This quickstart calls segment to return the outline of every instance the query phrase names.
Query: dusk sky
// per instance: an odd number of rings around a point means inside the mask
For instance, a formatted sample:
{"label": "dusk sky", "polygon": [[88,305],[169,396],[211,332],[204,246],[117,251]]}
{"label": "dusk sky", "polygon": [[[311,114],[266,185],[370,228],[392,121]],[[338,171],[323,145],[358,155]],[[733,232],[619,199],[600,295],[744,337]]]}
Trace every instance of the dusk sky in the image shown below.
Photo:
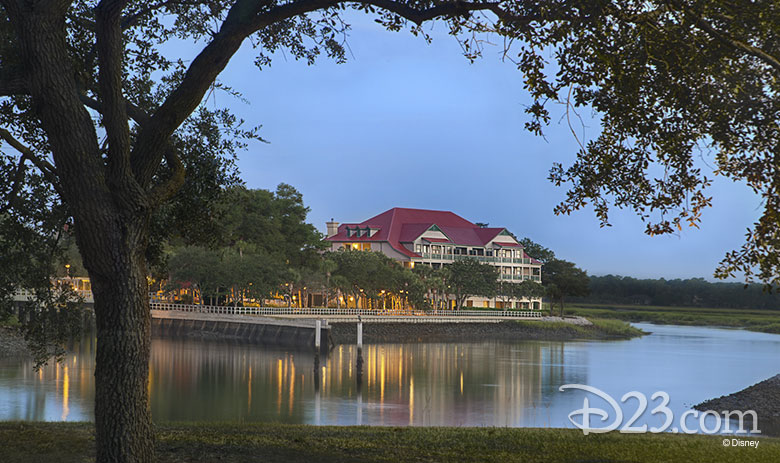
{"label": "dusk sky", "polygon": [[[644,225],[631,211],[612,211],[613,227],[601,229],[590,207],[569,216],[554,216],[553,207],[564,197],[565,189],[554,187],[546,178],[553,162],[571,163],[578,147],[563,116],[563,108],[551,106],[554,118],[544,140],[524,130],[525,110],[531,99],[523,89],[522,76],[512,63],[500,61],[501,47],[487,45],[484,58],[471,65],[462,55],[457,41],[446,35],[443,23],[427,26],[435,40],[430,45],[406,32],[388,33],[366,16],[351,16],[353,28],[349,41],[349,63],[338,65],[324,57],[311,67],[278,53],[272,67],[259,71],[253,65],[253,49],[245,45],[219,79],[243,92],[250,105],[217,94],[217,104],[228,104],[251,125],[262,124],[261,134],[270,144],[256,143],[240,155],[240,171],[248,187],[273,189],[280,182],[290,183],[303,193],[305,203],[312,209],[308,219],[324,233],[326,221],[359,222],[395,206],[402,207],[450,210],[471,221],[506,227],[520,237],[526,236],[554,250],[558,257],[570,260],[593,275],[616,274],[638,277],[671,278],[703,277],[708,279],[726,252],[742,245],[746,229],[759,217],[761,202],[746,186],[718,177],[710,191],[715,206],[705,212],[701,230],[685,229],[678,236],[648,237],[643,233]],[[593,139],[599,131],[597,122],[589,119],[584,136]],[[711,174],[713,162],[705,158],[701,165]]]}

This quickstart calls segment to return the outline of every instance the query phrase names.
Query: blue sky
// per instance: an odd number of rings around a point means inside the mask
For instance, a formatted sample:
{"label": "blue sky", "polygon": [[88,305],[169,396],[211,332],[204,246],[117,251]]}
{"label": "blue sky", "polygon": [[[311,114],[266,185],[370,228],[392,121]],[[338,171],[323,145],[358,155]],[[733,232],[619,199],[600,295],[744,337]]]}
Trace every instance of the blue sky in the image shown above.
{"label": "blue sky", "polygon": [[[240,156],[239,166],[248,187],[273,189],[280,182],[292,184],[303,193],[306,204],[312,209],[309,218],[322,232],[331,217],[340,222],[358,222],[394,206],[450,210],[474,222],[506,227],[519,236],[528,236],[595,275],[614,274],[656,278],[708,277],[726,252],[741,246],[746,230],[759,216],[761,201],[744,186],[719,177],[710,191],[715,205],[705,212],[701,230],[685,229],[679,236],[647,237],[642,222],[629,211],[612,211],[612,228],[600,228],[590,208],[565,216],[555,216],[552,209],[566,194],[546,180],[552,162],[571,163],[578,146],[562,116],[562,108],[554,108],[553,124],[546,129],[546,140],[524,131],[524,107],[531,103],[515,65],[500,60],[500,47],[487,46],[483,58],[472,65],[461,55],[458,43],[447,35],[442,24],[432,25],[432,45],[409,33],[388,33],[368,18],[355,15],[349,42],[349,63],[338,65],[324,58],[312,67],[278,53],[270,69],[256,70],[251,47],[245,45],[219,79],[241,91],[251,104],[240,103],[222,94],[215,103],[228,105],[251,125],[263,124],[261,134],[271,144],[254,144]],[[591,139],[598,134],[598,123],[589,119],[584,136]]]}

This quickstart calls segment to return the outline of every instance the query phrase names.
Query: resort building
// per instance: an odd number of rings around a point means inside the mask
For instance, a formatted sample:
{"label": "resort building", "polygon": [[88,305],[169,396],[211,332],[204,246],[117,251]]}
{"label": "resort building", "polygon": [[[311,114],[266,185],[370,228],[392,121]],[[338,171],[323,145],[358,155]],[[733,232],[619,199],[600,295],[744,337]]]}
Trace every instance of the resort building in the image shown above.
{"label": "resort building", "polygon": [[[522,247],[506,228],[496,227],[481,227],[449,211],[398,208],[394,208],[359,223],[349,223],[327,222],[327,240],[331,245],[331,250],[347,249],[380,252],[398,261],[408,268],[423,264],[438,268],[460,259],[472,258],[498,268],[500,280],[517,283],[527,280],[541,282],[541,263],[527,254]],[[469,298],[464,305],[472,307],[503,307],[504,303],[498,299]],[[512,308],[541,308],[541,299],[527,300],[509,302]]]}

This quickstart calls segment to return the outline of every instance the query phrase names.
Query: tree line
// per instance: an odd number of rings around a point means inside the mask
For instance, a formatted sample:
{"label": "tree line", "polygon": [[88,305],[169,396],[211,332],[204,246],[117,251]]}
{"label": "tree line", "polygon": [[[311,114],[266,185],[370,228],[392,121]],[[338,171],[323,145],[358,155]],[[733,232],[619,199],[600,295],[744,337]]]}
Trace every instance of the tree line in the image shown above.
{"label": "tree line", "polygon": [[[239,306],[247,303],[262,304],[271,298],[291,307],[319,306],[382,309],[414,308],[420,310],[463,308],[468,298],[475,297],[491,299],[494,307],[515,308],[513,301],[527,301],[519,308],[532,308],[531,299],[546,297],[562,309],[565,298],[587,294],[587,274],[572,263],[557,259],[553,251],[527,238],[519,240],[527,252],[543,263],[542,284],[529,280],[518,283],[499,279],[498,268],[467,259],[437,268],[422,264],[409,268],[381,253],[353,251],[330,252],[322,234],[306,220],[310,210],[304,203],[302,195],[295,187],[282,183],[275,190],[249,189],[239,182],[234,182],[212,192],[208,208],[180,206],[169,213],[174,216],[192,214],[199,225],[182,228],[174,224],[187,222],[181,219],[163,221],[167,228],[158,232],[158,242],[148,252],[149,272],[153,282],[152,289],[168,293],[179,302]],[[65,231],[60,238],[62,248],[54,276],[88,276],[71,232]]]}
{"label": "tree line", "polygon": [[590,303],[670,306],[748,309],[776,310],[780,308],[780,294],[767,292],[764,286],[759,284],[746,285],[741,283],[708,282],[702,278],[682,279],[639,279],[623,276],[608,275],[604,276],[591,276],[589,282],[590,295],[573,299],[573,301]]}

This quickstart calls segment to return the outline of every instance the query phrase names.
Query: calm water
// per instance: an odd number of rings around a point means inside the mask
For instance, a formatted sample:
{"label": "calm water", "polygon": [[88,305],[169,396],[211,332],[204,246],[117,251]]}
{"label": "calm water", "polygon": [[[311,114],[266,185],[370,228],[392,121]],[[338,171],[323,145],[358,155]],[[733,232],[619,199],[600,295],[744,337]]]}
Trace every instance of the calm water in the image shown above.
{"label": "calm water", "polygon": [[[321,358],[319,378],[315,377],[313,354],[229,343],[154,339],[150,370],[151,409],[155,420],[201,420],[268,421],[317,424],[422,425],[572,427],[567,415],[582,406],[587,394],[592,405],[607,409],[606,403],[581,391],[558,391],[560,385],[574,383],[596,386],[619,400],[628,391],[639,391],[649,398],[656,391],[666,391],[671,399],[669,407],[677,419],[695,403],[738,390],[780,372],[780,336],[735,330],[638,324],[654,334],[630,341],[429,343],[419,344],[376,344],[364,346],[363,385],[357,386],[357,348],[349,345],[337,346],[327,358]],[[79,343],[63,364],[46,366],[36,374],[29,363],[12,359],[0,360],[0,420],[93,420],[94,340]],[[660,425],[662,416],[648,412],[661,401],[656,399],[636,424]],[[626,420],[637,410],[637,400],[631,399],[621,406]],[[698,428],[697,420],[691,418],[689,428]]]}

